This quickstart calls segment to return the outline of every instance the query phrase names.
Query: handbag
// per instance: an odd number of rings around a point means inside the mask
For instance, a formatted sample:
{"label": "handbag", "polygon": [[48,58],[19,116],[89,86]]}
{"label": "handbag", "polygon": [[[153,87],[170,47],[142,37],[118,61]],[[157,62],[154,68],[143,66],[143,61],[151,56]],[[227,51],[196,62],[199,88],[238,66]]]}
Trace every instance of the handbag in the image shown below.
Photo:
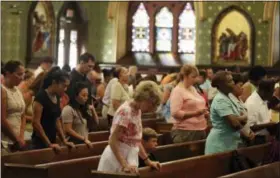
{"label": "handbag", "polygon": [[245,156],[240,154],[235,150],[234,150],[232,154],[232,156],[230,162],[230,173],[234,173],[245,170],[253,168],[257,166],[256,163],[255,163],[251,160]]}
{"label": "handbag", "polygon": [[263,164],[269,164],[271,163],[280,161],[280,123],[278,123],[276,127],[277,127],[275,139],[272,142],[271,148],[270,149],[268,153],[264,159],[262,163]]}

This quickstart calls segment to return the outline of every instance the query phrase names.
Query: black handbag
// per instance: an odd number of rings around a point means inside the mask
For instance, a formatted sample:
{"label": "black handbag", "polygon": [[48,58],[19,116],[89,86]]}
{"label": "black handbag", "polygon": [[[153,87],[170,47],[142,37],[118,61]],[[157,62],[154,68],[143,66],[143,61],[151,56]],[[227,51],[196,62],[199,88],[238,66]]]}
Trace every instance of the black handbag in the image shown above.
{"label": "black handbag", "polygon": [[262,164],[269,164],[271,163],[280,161],[280,123],[278,123],[277,126],[276,134],[275,138],[272,142],[271,148],[270,149],[267,155],[264,159]]}
{"label": "black handbag", "polygon": [[257,166],[256,163],[255,163],[251,160],[245,156],[240,154],[235,150],[236,151],[233,151],[232,157],[230,163],[230,173],[234,173],[245,170],[253,168]]}

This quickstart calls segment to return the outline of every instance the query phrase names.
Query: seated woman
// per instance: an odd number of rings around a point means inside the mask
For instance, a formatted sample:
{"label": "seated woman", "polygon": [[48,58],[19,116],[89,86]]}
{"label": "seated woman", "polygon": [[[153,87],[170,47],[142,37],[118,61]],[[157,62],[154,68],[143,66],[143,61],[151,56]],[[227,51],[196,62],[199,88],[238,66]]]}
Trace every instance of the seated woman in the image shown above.
{"label": "seated woman", "polygon": [[25,146],[24,136],[25,124],[25,116],[24,118],[25,104],[24,99],[22,94],[18,87],[19,83],[23,80],[25,70],[23,65],[18,61],[8,61],[4,67],[4,76],[5,82],[1,84],[1,154],[7,154],[13,151],[22,150]]}
{"label": "seated woman", "polygon": [[247,120],[247,116],[240,112],[237,106],[231,100],[228,96],[233,90],[234,86],[234,82],[230,73],[225,71],[217,72],[212,81],[212,86],[217,88],[219,92],[214,98],[211,106],[210,113],[210,117],[212,124],[213,128],[211,129],[210,133],[207,138],[206,143],[205,150],[205,154],[209,154],[227,151],[237,149],[242,142],[240,136],[240,129],[246,124]]}
{"label": "seated woman", "polygon": [[136,88],[134,92],[133,99],[125,102],[119,107],[114,116],[112,125],[111,130],[111,134],[109,138],[109,145],[105,149],[101,157],[98,167],[98,171],[117,172],[124,172],[133,173],[137,172],[138,162],[138,154],[144,161],[146,165],[159,169],[161,165],[157,162],[154,162],[150,160],[141,143],[142,137],[142,127],[141,114],[144,113],[154,111],[161,101],[161,93],[157,84],[151,81],[142,81]]}
{"label": "seated woman", "polygon": [[88,136],[87,121],[85,118],[89,117],[85,107],[86,102],[88,99],[88,90],[87,85],[86,83],[82,83],[78,82],[80,83],[76,83],[73,89],[74,96],[71,97],[70,100],[69,104],[64,107],[62,111],[62,115],[61,115],[64,126],[65,131],[68,136],[70,136],[69,142],[70,141],[76,144],[86,143],[90,148],[92,143],[88,140]]}
{"label": "seated woman", "polygon": [[197,76],[199,75],[198,69],[194,66],[190,65],[185,65],[181,68],[180,75],[180,81],[176,87],[172,91],[170,99],[171,107],[171,114],[174,119],[174,125],[172,129],[171,134],[174,143],[180,143],[190,141],[201,140],[206,138],[206,130],[207,126],[206,115],[209,113],[206,104],[205,100],[197,91],[193,85],[195,84]]}
{"label": "seated woman", "polygon": [[33,109],[34,112],[33,117],[33,124],[32,145],[33,149],[40,149],[49,147],[55,149],[53,150],[60,151],[60,146],[56,142],[57,130],[59,135],[62,142],[66,145],[70,147],[74,147],[73,143],[69,142],[65,139],[62,127],[60,118],[61,112],[59,98],[66,90],[70,82],[68,74],[59,69],[59,67],[54,67],[47,73],[44,79],[42,88],[40,90],[36,95],[34,100]]}

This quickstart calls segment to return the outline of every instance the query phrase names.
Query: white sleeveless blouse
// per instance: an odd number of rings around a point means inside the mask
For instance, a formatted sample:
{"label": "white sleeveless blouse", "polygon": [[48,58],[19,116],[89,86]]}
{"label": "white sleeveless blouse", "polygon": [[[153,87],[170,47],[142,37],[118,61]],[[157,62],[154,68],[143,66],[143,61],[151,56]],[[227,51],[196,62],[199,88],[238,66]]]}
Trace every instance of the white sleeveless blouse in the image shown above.
{"label": "white sleeveless blouse", "polygon": [[[6,118],[11,127],[16,134],[17,135],[21,134],[20,133],[21,119],[21,117],[25,110],[25,102],[21,91],[16,87],[12,88],[14,89],[9,89],[3,85],[1,87],[6,91],[7,95],[7,104],[6,102],[7,108],[7,116]],[[1,132],[2,142],[3,144],[12,143],[12,141],[6,136]]]}

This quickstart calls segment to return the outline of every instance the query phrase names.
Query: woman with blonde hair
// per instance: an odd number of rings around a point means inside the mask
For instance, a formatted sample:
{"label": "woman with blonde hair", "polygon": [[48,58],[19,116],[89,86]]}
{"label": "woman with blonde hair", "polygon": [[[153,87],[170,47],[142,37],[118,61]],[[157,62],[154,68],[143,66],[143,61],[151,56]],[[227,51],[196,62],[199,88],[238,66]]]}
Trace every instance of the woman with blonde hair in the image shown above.
{"label": "woman with blonde hair", "polygon": [[158,162],[154,162],[150,160],[141,143],[142,135],[142,129],[141,114],[154,111],[161,102],[161,93],[159,88],[157,84],[151,81],[142,81],[136,88],[134,92],[133,99],[125,102],[119,107],[114,116],[112,125],[111,130],[111,134],[109,138],[109,145],[105,149],[101,157],[98,167],[98,171],[121,172],[133,173],[137,172],[138,162],[138,155],[144,160],[145,164],[151,167],[158,169],[160,168],[160,164]]}
{"label": "woman with blonde hair", "polygon": [[206,115],[210,112],[208,112],[205,99],[198,93],[194,86],[196,79],[199,74],[198,70],[195,66],[189,65],[184,65],[180,71],[179,77],[180,81],[176,87],[172,91],[170,99],[171,107],[171,116],[174,118],[173,123],[174,124],[171,133],[172,138],[174,143],[178,143],[190,141],[201,140],[206,138],[206,130],[207,126]]}

